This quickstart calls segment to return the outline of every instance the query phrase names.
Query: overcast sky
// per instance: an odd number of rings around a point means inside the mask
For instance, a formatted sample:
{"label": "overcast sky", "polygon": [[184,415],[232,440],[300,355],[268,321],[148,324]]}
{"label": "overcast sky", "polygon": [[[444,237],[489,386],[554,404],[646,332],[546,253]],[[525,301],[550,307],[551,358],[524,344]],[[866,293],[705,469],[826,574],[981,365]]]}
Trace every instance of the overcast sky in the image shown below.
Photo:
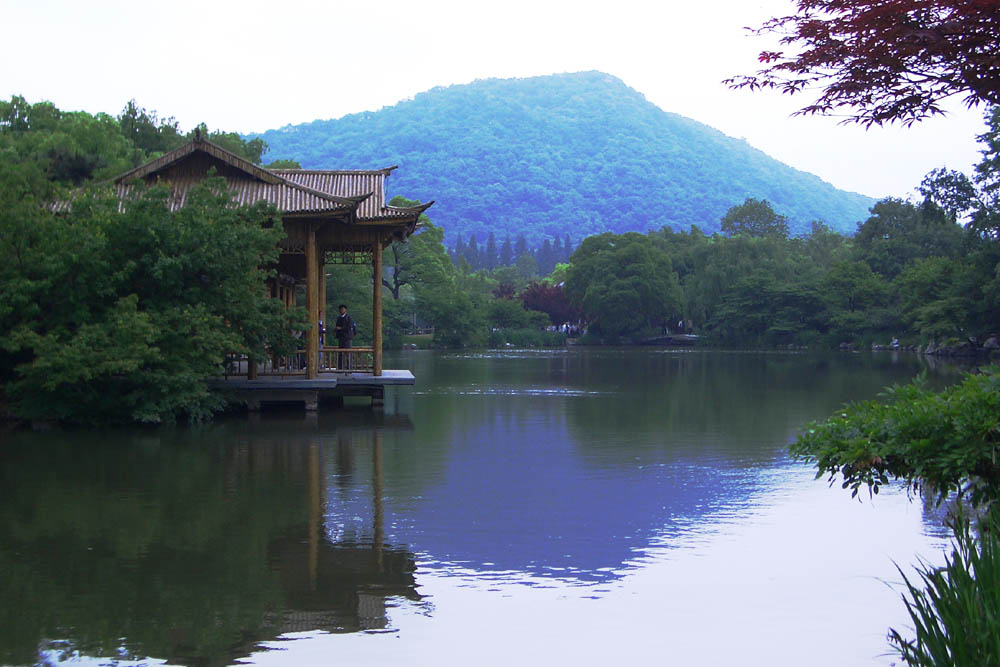
{"label": "overcast sky", "polygon": [[508,78],[600,69],[618,77],[664,110],[682,114],[740,138],[791,166],[816,174],[840,188],[877,197],[911,195],[925,173],[939,166],[968,171],[979,157],[975,136],[984,130],[983,109],[965,110],[957,100],[950,115],[909,128],[866,129],[838,124],[838,119],[789,117],[810,98],[727,90],[721,79],[756,70],[756,54],[772,44],[743,30],[793,9],[793,0],[640,1],[562,2],[507,0],[501,3],[431,0],[237,2],[176,0],[160,3],[126,1],[0,0],[4,54],[0,62],[0,98],[20,94],[30,102],[49,100],[61,109],[118,114],[129,99],[164,116],[174,116],[184,131],[203,121],[212,129],[249,133],[384,107],[431,88],[495,77]]}

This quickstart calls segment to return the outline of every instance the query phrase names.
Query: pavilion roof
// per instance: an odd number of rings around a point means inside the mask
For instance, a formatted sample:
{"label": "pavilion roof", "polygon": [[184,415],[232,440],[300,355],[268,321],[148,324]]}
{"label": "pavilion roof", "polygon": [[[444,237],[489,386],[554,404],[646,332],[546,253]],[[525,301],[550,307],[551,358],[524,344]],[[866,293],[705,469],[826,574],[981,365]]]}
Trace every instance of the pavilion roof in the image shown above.
{"label": "pavilion roof", "polygon": [[286,215],[316,215],[333,214],[353,222],[392,222],[409,223],[411,233],[419,215],[434,202],[414,207],[392,207],[385,204],[385,179],[396,167],[373,170],[316,170],[268,169],[254,164],[197,135],[194,140],[114,179],[113,183],[122,197],[127,196],[139,181],[169,183],[174,190],[168,202],[172,210],[183,207],[190,191],[206,177],[210,168],[225,179],[235,202],[239,204],[251,204],[263,201],[274,205]]}

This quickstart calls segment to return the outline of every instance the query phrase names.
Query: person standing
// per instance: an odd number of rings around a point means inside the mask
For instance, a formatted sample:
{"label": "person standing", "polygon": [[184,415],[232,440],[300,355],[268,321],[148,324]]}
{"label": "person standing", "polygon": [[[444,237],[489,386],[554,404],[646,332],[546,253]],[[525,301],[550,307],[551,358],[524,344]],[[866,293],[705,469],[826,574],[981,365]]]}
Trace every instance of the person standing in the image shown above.
{"label": "person standing", "polygon": [[[338,341],[338,347],[342,349],[348,349],[352,347],[352,342],[353,338],[356,333],[356,325],[351,315],[347,313],[347,309],[346,305],[342,304],[338,308],[339,314],[335,326],[335,335]],[[347,363],[350,355],[344,354],[338,354],[338,370],[346,370]]]}

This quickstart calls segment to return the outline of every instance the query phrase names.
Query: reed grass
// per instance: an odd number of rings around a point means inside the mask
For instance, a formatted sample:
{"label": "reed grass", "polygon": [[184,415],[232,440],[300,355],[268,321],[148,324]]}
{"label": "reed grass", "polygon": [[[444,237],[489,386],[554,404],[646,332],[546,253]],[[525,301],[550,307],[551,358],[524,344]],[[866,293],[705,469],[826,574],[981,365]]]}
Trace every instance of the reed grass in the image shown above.
{"label": "reed grass", "polygon": [[907,640],[898,630],[890,629],[889,642],[907,664],[923,666],[1000,667],[1000,511],[994,509],[979,521],[978,537],[966,518],[953,519],[954,549],[941,568],[922,564],[915,579],[910,579],[900,568],[907,590],[903,598],[914,626],[915,637]]}

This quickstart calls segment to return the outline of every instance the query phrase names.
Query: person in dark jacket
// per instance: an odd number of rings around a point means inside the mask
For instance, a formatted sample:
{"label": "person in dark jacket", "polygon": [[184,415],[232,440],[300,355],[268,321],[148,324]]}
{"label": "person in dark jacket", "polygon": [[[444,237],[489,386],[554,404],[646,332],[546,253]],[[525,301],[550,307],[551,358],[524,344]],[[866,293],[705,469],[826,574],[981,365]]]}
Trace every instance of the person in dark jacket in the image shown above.
{"label": "person in dark jacket", "polygon": [[[352,342],[353,338],[356,333],[356,326],[354,321],[350,314],[348,314],[346,305],[342,304],[338,306],[339,315],[336,321],[334,333],[338,341],[338,347],[342,349],[348,349],[352,347]],[[347,370],[348,362],[350,355],[346,354],[339,354],[337,367],[341,370]]]}

